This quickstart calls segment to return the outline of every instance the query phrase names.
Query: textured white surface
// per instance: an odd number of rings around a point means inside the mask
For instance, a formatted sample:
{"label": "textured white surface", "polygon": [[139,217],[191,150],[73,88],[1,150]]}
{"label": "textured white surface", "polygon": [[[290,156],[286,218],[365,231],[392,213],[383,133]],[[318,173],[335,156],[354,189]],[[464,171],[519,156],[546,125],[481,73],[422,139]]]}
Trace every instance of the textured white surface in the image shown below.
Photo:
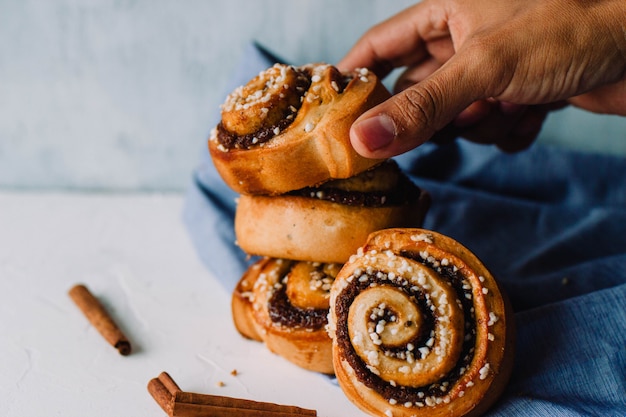
{"label": "textured white surface", "polygon": [[[3,417],[78,416],[96,417],[165,415],[146,391],[147,382],[162,371],[168,371],[184,390],[240,397],[317,409],[320,417],[362,416],[327,377],[301,370],[272,354],[260,343],[244,340],[235,330],[230,317],[230,296],[197,260],[180,220],[182,197],[178,195],[115,195],[37,194],[0,192],[0,413]],[[104,341],[67,296],[67,291],[77,282],[84,282],[110,311],[130,339],[135,351],[125,358]],[[238,371],[237,377],[229,374],[234,368]],[[219,381],[224,381],[225,387],[217,387]]]}
{"label": "textured white surface", "polygon": [[[113,190],[180,190],[186,186],[225,94],[225,89],[246,45],[255,39],[292,63],[319,61],[337,62],[368,28],[412,4],[413,0],[300,0],[296,1],[268,0],[189,1],[143,0],[22,0],[0,2],[0,187],[21,188],[59,188]],[[542,141],[584,149],[626,154],[626,119],[568,111],[551,116],[542,136]]]}

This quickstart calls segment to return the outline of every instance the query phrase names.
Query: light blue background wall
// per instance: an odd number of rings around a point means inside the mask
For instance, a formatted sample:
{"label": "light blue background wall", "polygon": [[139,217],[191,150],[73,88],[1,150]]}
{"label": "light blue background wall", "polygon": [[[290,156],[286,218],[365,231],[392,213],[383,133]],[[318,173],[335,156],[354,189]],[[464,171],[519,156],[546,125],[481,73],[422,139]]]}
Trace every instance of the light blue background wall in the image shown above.
{"label": "light blue background wall", "polygon": [[[191,0],[0,0],[0,188],[64,188],[98,190],[181,190],[186,187],[218,107],[226,92],[225,87],[248,42],[256,40],[295,64],[317,61],[337,62],[367,28],[413,3],[407,0],[296,0],[231,0],[225,1]],[[540,138],[541,142],[595,151],[626,154],[626,119],[595,115],[569,109],[551,116]]]}

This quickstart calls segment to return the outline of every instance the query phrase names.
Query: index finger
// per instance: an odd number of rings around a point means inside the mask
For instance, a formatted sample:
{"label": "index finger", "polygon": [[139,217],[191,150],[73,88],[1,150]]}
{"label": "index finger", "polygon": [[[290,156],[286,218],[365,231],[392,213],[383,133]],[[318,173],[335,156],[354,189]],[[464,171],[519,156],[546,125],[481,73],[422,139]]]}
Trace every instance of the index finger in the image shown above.
{"label": "index finger", "polygon": [[421,2],[397,14],[368,30],[336,66],[342,70],[347,71],[362,67],[370,69],[382,78],[389,74],[394,68],[416,64],[426,58],[429,54],[425,44],[433,32],[433,8],[425,3]]}

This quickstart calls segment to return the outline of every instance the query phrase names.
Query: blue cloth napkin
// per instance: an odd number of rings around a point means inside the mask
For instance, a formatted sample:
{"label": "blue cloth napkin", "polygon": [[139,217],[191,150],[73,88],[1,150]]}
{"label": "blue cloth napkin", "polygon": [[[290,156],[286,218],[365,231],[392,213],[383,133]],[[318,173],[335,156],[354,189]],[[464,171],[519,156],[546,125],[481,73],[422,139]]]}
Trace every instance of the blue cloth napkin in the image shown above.
{"label": "blue cloth napkin", "polygon": [[[516,365],[509,385],[503,397],[488,415],[493,416],[626,416],[626,159],[605,155],[585,154],[537,145],[522,153],[507,155],[492,147],[460,141],[443,146],[428,144],[395,159],[413,181],[432,195],[433,202],[423,227],[451,236],[473,251],[502,283],[516,311],[517,339]],[[205,147],[187,195],[183,217],[191,238],[200,258],[227,289],[231,290],[251,261],[235,244],[233,225],[236,194],[225,185],[215,170]],[[250,45],[230,85],[225,86],[225,95],[280,59],[258,45]],[[217,110],[206,131],[217,124],[219,117]]]}

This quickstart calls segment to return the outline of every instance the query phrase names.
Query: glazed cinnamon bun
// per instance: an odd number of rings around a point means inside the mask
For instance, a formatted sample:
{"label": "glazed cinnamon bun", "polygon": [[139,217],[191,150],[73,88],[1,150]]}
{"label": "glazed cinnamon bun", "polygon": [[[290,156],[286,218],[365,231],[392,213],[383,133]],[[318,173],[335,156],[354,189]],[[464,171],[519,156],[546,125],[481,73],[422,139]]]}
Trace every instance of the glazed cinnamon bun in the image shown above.
{"label": "glazed cinnamon bun", "polygon": [[362,113],[390,96],[375,74],[364,69],[345,74],[328,64],[311,64],[298,67],[276,64],[231,93],[222,105],[221,121],[211,133],[209,141],[209,148],[215,167],[225,182],[238,193],[272,195],[280,194],[334,179],[351,177],[377,164],[382,161],[363,158],[354,151],[349,141],[349,130],[352,123]]}
{"label": "glazed cinnamon bun", "polygon": [[326,264],[315,262],[299,262],[282,259],[262,258],[250,267],[242,277],[232,296],[232,310],[234,323],[238,331],[245,337],[265,343],[270,350],[304,369],[329,374],[333,373],[331,340],[326,330],[328,319],[330,288],[341,266],[337,264]]}
{"label": "glazed cinnamon bun", "polygon": [[330,301],[329,332],[333,340],[334,368],[340,385],[349,399],[364,411],[376,416],[406,417],[411,416],[475,416],[481,414],[494,402],[504,389],[512,368],[514,327],[510,307],[496,280],[474,254],[453,239],[434,232],[420,229],[390,229],[373,233],[363,247],[347,262],[334,281]]}
{"label": "glazed cinnamon bun", "polygon": [[420,227],[430,204],[430,195],[412,183],[401,171],[395,161],[390,160],[348,179],[329,181],[317,187],[308,187],[279,196],[257,196],[241,195],[238,199],[235,217],[235,232],[238,246],[248,254],[329,263],[344,263],[365,241],[371,232],[389,227]]}

